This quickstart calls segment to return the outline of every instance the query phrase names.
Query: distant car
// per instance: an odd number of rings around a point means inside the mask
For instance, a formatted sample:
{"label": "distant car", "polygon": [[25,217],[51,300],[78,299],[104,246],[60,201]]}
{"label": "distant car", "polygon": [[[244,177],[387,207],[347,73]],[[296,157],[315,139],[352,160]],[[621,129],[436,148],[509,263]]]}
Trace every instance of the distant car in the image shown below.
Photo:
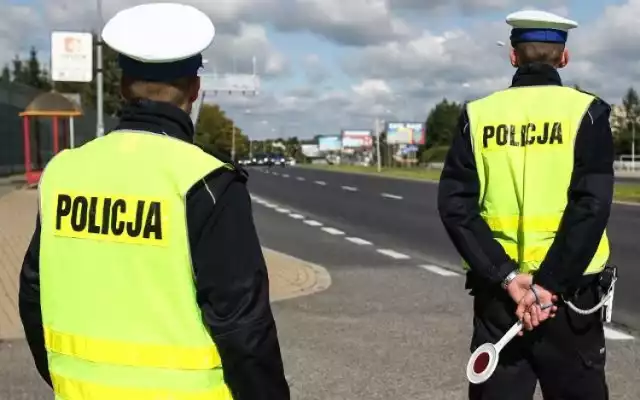
{"label": "distant car", "polygon": [[265,166],[269,165],[270,161],[269,155],[264,153],[256,153],[251,160],[251,165],[261,166]]}
{"label": "distant car", "polygon": [[284,156],[279,154],[270,154],[269,157],[270,161],[270,165],[274,166],[275,165],[283,167],[286,166],[286,160]]}
{"label": "distant car", "polygon": [[247,157],[241,159],[237,162],[241,165],[246,166],[250,166],[251,164],[251,159]]}

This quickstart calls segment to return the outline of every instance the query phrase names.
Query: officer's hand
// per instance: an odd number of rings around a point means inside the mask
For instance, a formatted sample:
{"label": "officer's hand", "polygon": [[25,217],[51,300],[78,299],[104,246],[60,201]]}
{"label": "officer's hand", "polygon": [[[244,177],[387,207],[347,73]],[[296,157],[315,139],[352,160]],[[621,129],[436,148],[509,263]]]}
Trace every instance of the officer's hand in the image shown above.
{"label": "officer's hand", "polygon": [[508,293],[513,300],[517,304],[522,300],[530,289],[533,279],[532,275],[526,274],[518,274],[509,284],[506,289]]}
{"label": "officer's hand", "polygon": [[[533,291],[529,290],[524,297],[519,303],[516,312],[517,317],[523,321],[524,329],[531,331],[547,319],[555,317],[557,310],[557,306],[553,304],[558,300],[556,295],[537,285],[534,286],[538,295],[537,300]],[[549,307],[544,307],[544,306],[552,305]]]}

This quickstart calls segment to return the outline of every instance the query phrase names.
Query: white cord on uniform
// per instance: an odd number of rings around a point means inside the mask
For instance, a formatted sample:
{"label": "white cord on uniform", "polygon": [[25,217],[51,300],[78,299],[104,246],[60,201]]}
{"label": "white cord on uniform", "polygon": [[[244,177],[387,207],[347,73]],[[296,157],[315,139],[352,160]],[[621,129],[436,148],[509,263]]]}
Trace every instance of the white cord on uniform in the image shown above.
{"label": "white cord on uniform", "polygon": [[609,301],[613,294],[613,289],[617,278],[614,277],[609,288],[607,293],[599,303],[590,309],[584,310],[577,307],[571,302],[563,299],[568,306],[575,312],[582,315],[587,315],[595,313],[599,310]]}

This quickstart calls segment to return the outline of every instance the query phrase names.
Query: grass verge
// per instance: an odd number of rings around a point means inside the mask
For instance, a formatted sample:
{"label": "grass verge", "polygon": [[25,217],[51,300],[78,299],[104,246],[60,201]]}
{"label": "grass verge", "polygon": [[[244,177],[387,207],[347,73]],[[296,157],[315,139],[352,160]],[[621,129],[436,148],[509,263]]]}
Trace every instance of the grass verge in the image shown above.
{"label": "grass verge", "polygon": [[[406,179],[428,181],[438,181],[441,171],[436,169],[410,168],[383,168],[381,172],[377,172],[375,167],[345,165],[321,165],[301,164],[300,167],[315,169],[319,169],[338,172],[353,173],[402,179]],[[640,203],[640,183],[631,183],[625,182],[615,184],[615,190],[614,197],[615,201]]]}

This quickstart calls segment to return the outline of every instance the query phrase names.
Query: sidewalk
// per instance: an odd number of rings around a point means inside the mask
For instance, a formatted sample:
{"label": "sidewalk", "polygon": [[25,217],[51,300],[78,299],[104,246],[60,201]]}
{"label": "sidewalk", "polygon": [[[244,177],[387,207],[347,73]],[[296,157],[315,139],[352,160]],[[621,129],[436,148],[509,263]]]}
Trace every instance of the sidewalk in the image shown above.
{"label": "sidewalk", "polygon": [[[22,261],[35,225],[35,220],[37,209],[37,192],[33,190],[16,190],[5,194],[0,193],[0,340],[22,338],[23,334],[17,310],[18,278]],[[305,262],[290,256],[268,249],[263,249],[269,272],[271,297],[272,301],[278,301],[313,293],[327,288],[330,284],[330,278],[327,272],[323,268]]]}

